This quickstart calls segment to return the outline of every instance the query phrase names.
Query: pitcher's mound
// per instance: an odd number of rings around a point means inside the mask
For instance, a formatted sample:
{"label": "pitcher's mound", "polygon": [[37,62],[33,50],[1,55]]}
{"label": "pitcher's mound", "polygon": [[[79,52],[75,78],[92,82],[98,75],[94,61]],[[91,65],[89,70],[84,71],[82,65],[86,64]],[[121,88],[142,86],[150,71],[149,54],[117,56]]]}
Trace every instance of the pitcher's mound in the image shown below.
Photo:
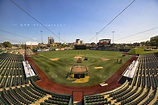
{"label": "pitcher's mound", "polygon": [[101,58],[102,61],[107,61],[111,59],[105,58]]}

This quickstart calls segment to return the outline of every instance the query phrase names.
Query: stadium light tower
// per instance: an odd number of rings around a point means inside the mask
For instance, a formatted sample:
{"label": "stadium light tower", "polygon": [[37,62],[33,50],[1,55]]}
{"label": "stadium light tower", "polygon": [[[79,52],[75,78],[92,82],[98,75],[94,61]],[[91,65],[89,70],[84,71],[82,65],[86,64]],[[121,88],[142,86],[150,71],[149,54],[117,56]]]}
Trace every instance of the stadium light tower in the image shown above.
{"label": "stadium light tower", "polygon": [[60,33],[58,33],[59,35],[59,44],[60,42]]}
{"label": "stadium light tower", "polygon": [[115,31],[112,31],[113,35],[113,46],[114,44],[114,35]]}
{"label": "stadium light tower", "polygon": [[42,32],[44,31],[40,31],[41,33],[41,45],[43,43],[43,39]]}

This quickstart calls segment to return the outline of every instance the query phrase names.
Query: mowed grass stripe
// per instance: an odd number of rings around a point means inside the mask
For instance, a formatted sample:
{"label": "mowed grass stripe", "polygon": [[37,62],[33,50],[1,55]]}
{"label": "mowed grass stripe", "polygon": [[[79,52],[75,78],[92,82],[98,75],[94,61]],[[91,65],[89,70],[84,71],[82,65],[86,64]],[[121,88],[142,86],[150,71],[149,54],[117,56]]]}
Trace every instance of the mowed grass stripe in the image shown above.
{"label": "mowed grass stripe", "polygon": [[[41,65],[37,65],[47,74],[47,76],[51,79],[55,78],[53,76],[57,77],[55,76],[57,76],[58,80],[63,79],[65,79],[66,74],[65,74],[62,72],[63,66],[58,65],[50,62],[47,60],[43,59],[43,57],[42,57],[39,59],[34,58],[32,59],[37,61],[35,62],[40,62],[45,60],[46,61],[39,64]],[[45,72],[48,70],[50,72]]]}
{"label": "mowed grass stripe", "polygon": [[[51,63],[49,59],[42,56],[39,57],[35,59],[39,59],[37,60],[43,64],[40,66],[44,66],[44,65],[48,66],[49,65],[53,67],[57,67],[59,66],[53,63]],[[35,58],[34,56],[33,59]],[[44,62],[43,63],[43,61],[44,61]]]}
{"label": "mowed grass stripe", "polygon": [[[87,50],[68,50],[64,51],[60,51],[46,52],[42,52],[37,55],[32,57],[32,58],[36,63],[47,75],[51,79],[54,81],[59,83],[62,84],[74,86],[90,86],[104,81],[112,76],[130,57],[131,56],[126,56],[121,59],[123,59],[123,63],[121,64],[116,63],[116,58],[121,58],[121,55],[123,55],[119,52],[105,51]],[[89,82],[82,84],[73,84],[72,81],[66,79],[66,74],[70,72],[70,67],[79,63],[76,63],[76,59],[74,57],[76,56],[80,56],[84,58],[84,57],[88,57],[88,61],[82,61],[82,64],[88,67],[88,71],[90,78],[89,77]],[[99,66],[104,68],[102,69],[94,69],[94,67],[98,67]],[[53,58],[60,58],[56,61],[52,61]],[[100,58],[104,58],[108,60],[103,60]],[[52,76],[56,75],[57,77],[55,78]],[[47,71],[46,73],[46,69],[48,69]]]}
{"label": "mowed grass stripe", "polygon": [[46,64],[42,66],[45,67],[47,67],[48,69],[48,67],[52,69],[53,70],[60,67],[60,66],[63,67],[67,65],[64,63],[57,62],[59,63],[55,62],[57,61],[52,61],[47,58],[41,56],[40,58],[40,62],[45,61],[43,64]]}
{"label": "mowed grass stripe", "polygon": [[50,58],[52,57],[47,57],[42,55],[42,57],[40,54],[40,56],[42,60],[43,61],[47,61],[50,65],[50,63],[58,66],[62,66],[62,67],[66,66],[65,63],[62,62],[66,62],[71,61],[74,59],[69,59],[61,58],[63,59],[60,58],[56,61],[50,60],[53,59],[57,58],[59,57],[54,57]]}

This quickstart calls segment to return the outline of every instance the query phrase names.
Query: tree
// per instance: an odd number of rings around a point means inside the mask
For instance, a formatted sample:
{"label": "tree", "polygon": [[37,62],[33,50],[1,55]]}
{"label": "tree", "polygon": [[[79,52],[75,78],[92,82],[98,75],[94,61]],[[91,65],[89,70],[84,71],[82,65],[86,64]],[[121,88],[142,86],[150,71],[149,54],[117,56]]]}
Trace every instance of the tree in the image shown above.
{"label": "tree", "polygon": [[24,49],[25,49],[25,44],[21,44],[21,48]]}
{"label": "tree", "polygon": [[3,46],[6,48],[7,47],[11,48],[12,46],[12,44],[8,41],[4,42],[3,41]]}
{"label": "tree", "polygon": [[146,42],[146,46],[150,46],[151,45],[150,41],[147,40]]}
{"label": "tree", "polygon": [[140,46],[140,43],[134,42],[136,43],[133,43],[134,46]]}
{"label": "tree", "polygon": [[151,37],[150,39],[150,43],[153,47],[154,46],[158,47],[158,34],[157,36]]}
{"label": "tree", "polygon": [[145,46],[146,44],[145,40],[144,42],[141,42],[142,46]]}

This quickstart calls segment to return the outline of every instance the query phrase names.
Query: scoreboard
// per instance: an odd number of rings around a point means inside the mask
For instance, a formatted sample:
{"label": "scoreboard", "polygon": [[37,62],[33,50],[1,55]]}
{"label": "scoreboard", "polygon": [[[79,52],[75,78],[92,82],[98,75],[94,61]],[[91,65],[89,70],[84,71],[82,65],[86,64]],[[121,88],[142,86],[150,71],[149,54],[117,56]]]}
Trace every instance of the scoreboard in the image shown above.
{"label": "scoreboard", "polygon": [[100,40],[99,41],[99,45],[102,46],[110,46],[111,42],[111,39],[102,39]]}

